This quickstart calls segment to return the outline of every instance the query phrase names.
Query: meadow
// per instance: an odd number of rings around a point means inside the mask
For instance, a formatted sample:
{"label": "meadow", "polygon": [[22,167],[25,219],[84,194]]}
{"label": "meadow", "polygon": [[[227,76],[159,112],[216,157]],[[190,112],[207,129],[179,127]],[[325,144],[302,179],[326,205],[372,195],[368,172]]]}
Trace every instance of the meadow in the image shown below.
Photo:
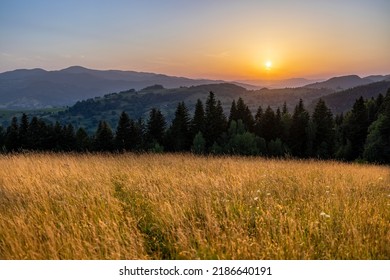
{"label": "meadow", "polygon": [[284,160],[237,157],[203,157],[186,154],[140,154],[28,154],[0,155],[0,259],[390,259],[390,170],[388,166],[350,164],[331,161],[297,160]]}

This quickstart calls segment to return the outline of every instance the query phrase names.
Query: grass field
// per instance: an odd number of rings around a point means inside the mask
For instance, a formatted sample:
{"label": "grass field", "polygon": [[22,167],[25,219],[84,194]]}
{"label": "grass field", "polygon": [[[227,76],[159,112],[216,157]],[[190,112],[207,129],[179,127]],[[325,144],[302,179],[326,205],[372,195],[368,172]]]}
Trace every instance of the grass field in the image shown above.
{"label": "grass field", "polygon": [[198,157],[190,155],[79,155],[45,154],[0,155],[0,259],[390,259],[390,168],[383,166],[348,164],[333,162],[278,160],[255,158],[213,157]]}

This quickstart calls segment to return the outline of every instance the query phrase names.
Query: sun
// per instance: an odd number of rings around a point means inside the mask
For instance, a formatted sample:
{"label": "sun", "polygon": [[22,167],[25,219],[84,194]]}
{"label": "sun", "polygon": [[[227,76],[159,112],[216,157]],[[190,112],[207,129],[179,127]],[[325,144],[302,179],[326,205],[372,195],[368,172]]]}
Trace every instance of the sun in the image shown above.
{"label": "sun", "polygon": [[272,61],[269,60],[265,62],[265,67],[268,71],[269,70],[272,68]]}

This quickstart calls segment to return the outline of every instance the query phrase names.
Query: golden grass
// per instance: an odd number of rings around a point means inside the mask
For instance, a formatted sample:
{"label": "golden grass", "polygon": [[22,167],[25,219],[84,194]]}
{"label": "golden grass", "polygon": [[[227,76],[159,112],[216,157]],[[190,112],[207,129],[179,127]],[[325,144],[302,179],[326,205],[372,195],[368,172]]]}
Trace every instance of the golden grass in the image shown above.
{"label": "golden grass", "polygon": [[223,157],[200,157],[189,155],[71,155],[49,154],[0,155],[0,259],[390,259],[390,172],[388,167],[382,166],[348,164],[333,162],[278,160],[255,158]]}

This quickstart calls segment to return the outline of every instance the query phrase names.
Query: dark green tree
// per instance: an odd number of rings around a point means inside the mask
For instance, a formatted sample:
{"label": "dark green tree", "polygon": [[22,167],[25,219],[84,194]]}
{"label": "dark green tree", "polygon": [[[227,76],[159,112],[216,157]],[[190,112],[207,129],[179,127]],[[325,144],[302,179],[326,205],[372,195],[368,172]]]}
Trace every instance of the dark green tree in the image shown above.
{"label": "dark green tree", "polygon": [[131,121],[127,113],[123,111],[120,116],[119,118],[117,127],[115,135],[115,146],[118,151],[128,151],[130,150],[132,145],[131,140]]}
{"label": "dark green tree", "polygon": [[368,129],[368,135],[366,139],[363,155],[364,159],[365,159],[371,162],[376,162],[390,164],[390,88],[385,97],[381,99],[380,107],[378,111],[379,115],[376,121],[371,124]]}
{"label": "dark green tree", "polygon": [[[63,127],[63,133],[62,131],[63,136],[62,147],[61,151],[72,151],[76,150],[76,144],[77,144],[75,132],[74,128],[72,124],[67,124],[67,125]],[[42,126],[41,129],[42,131]]]}
{"label": "dark green tree", "polygon": [[227,123],[226,117],[224,114],[222,106],[220,101],[215,99],[215,95],[211,91],[206,101],[205,116],[205,128],[204,137],[206,141],[206,147],[210,148],[214,143],[218,144],[220,138],[226,129]]}
{"label": "dark green tree", "polygon": [[236,113],[237,115],[235,119],[237,122],[240,118],[241,119],[244,125],[246,130],[252,132],[254,131],[254,126],[255,122],[252,114],[249,108],[245,103],[243,99],[240,97],[237,102],[237,111]]}
{"label": "dark green tree", "polygon": [[97,151],[113,151],[114,147],[114,138],[112,130],[106,121],[102,120],[103,121],[100,121],[94,137],[94,149]]}
{"label": "dark green tree", "polygon": [[149,118],[147,124],[147,129],[146,133],[147,141],[147,145],[149,148],[153,148],[157,143],[159,146],[163,146],[164,139],[166,126],[166,121],[161,111],[155,108],[151,108],[153,109],[150,111]]}
{"label": "dark green tree", "polygon": [[282,108],[281,119],[281,139],[285,146],[288,142],[289,144],[290,126],[291,128],[292,119],[291,115],[288,110],[286,103],[285,101]]}
{"label": "dark green tree", "polygon": [[259,106],[255,115],[255,117],[254,122],[255,120],[254,127],[254,131],[255,135],[259,136],[260,137],[262,133],[261,129],[263,116],[263,110],[261,106]]}
{"label": "dark green tree", "polygon": [[259,152],[257,145],[257,140],[255,134],[251,133],[246,130],[242,120],[240,118],[238,121],[232,120],[229,127],[228,134],[228,141],[225,147],[225,151],[230,154],[243,155],[257,155]]}
{"label": "dark green tree", "polygon": [[237,107],[235,99],[234,101],[233,99],[232,104],[230,110],[228,121],[228,126],[230,126],[230,125],[233,120],[236,121],[238,120]]}
{"label": "dark green tree", "polygon": [[309,124],[309,120],[310,118],[309,114],[304,107],[303,101],[301,98],[299,102],[295,107],[291,123],[289,141],[289,147],[293,156],[302,157],[306,156],[308,144],[308,136],[307,132],[308,132],[307,128]]}
{"label": "dark green tree", "polygon": [[10,125],[7,129],[5,137],[5,146],[7,151],[16,151],[20,149],[21,148],[21,144],[19,134],[19,126],[18,121],[16,117],[13,117]]}
{"label": "dark green tree", "polygon": [[167,135],[168,142],[166,147],[173,151],[184,151],[189,150],[191,145],[190,122],[190,118],[188,110],[184,102],[179,102],[175,112],[175,116],[169,129]]}
{"label": "dark green tree", "polygon": [[191,129],[190,127],[191,132],[191,136],[192,140],[200,131],[203,135],[205,128],[205,113],[203,104],[201,100],[199,98],[195,106],[195,110],[194,115],[191,121]]}
{"label": "dark green tree", "polygon": [[193,141],[192,150],[195,154],[204,154],[205,150],[205,145],[206,143],[204,138],[202,134],[203,133],[199,131],[195,136]]}
{"label": "dark green tree", "polygon": [[268,106],[263,115],[260,124],[260,133],[258,136],[263,138],[268,142],[275,139],[276,137],[275,124],[276,126],[276,117],[274,112],[270,106]]}
{"label": "dark green tree", "polygon": [[76,151],[81,152],[86,152],[90,150],[91,150],[91,140],[84,128],[80,127],[76,132],[75,136],[76,142]]}
{"label": "dark green tree", "polygon": [[313,152],[316,157],[323,158],[327,159],[332,157],[334,152],[335,138],[335,124],[333,118],[333,114],[321,98],[316,105],[312,117],[312,121],[314,125],[315,132],[313,142]]}
{"label": "dark green tree", "polygon": [[28,138],[29,122],[27,115],[24,113],[23,113],[20,121],[19,132],[20,142],[22,150],[23,149],[28,149],[30,148],[29,143],[30,142]]}
{"label": "dark green tree", "polygon": [[[360,97],[354,104],[352,109],[345,117],[342,126],[342,134],[344,138],[342,141],[340,149],[344,151],[348,151],[348,153],[338,153],[341,157],[347,160],[353,160],[357,158],[362,156],[363,152],[369,124],[367,111],[363,97]],[[348,140],[350,143],[352,149],[344,149],[343,145],[344,146],[348,145]]]}

